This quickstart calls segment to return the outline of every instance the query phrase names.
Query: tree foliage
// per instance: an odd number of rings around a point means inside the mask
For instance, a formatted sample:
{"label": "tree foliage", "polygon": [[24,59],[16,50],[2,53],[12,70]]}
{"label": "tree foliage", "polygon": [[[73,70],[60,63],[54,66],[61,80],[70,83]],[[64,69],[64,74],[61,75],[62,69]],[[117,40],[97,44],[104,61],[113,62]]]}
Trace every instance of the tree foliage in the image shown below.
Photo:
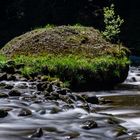
{"label": "tree foliage", "polygon": [[106,7],[103,9],[104,13],[104,17],[105,29],[102,33],[105,38],[110,41],[116,41],[118,38],[119,33],[121,32],[120,28],[124,21],[120,16],[115,14],[114,5],[115,4],[111,4],[111,5],[110,7]]}

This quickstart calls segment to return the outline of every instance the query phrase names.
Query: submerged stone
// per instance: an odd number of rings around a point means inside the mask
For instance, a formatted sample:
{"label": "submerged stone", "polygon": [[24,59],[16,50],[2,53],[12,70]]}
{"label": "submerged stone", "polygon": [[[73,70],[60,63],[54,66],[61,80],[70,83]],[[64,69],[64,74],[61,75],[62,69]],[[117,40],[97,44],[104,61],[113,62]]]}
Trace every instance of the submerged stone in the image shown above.
{"label": "submerged stone", "polygon": [[0,118],[3,118],[7,116],[8,114],[8,112],[6,110],[2,109],[0,109]]}
{"label": "submerged stone", "polygon": [[27,116],[32,115],[32,111],[28,110],[30,109],[22,108],[24,109],[21,109],[18,115],[19,116]]}
{"label": "submerged stone", "polygon": [[10,96],[21,96],[21,92],[15,89],[11,90],[8,94]]}
{"label": "submerged stone", "polygon": [[98,127],[97,123],[93,120],[88,120],[84,122],[81,126],[83,129],[88,129],[86,130],[96,128]]}
{"label": "submerged stone", "polygon": [[38,128],[34,133],[35,134],[33,134],[29,137],[34,138],[39,138],[43,136],[43,132],[42,128]]}

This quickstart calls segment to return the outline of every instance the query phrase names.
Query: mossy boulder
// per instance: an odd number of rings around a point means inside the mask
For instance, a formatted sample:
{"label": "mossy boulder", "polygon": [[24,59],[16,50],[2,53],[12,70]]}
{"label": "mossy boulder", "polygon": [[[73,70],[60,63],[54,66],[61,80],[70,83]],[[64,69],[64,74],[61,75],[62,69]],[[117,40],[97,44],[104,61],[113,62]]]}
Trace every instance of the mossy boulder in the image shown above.
{"label": "mossy boulder", "polygon": [[[128,55],[129,51],[124,47],[120,45],[112,44],[106,41],[102,36],[100,32],[92,27],[74,26],[60,26],[58,27],[47,27],[39,29],[36,29],[30,32],[28,32],[20,36],[15,38],[8,43],[1,49],[1,53],[10,58],[14,58],[17,64],[21,63],[25,65],[22,69],[23,75],[30,76],[34,74],[32,73],[39,74],[48,75],[60,78],[64,82],[68,82],[71,88],[75,90],[96,90],[112,88],[115,85],[125,80],[127,76],[129,68],[129,64]],[[46,70],[43,69],[46,68]]]}
{"label": "mossy boulder", "polygon": [[[28,32],[20,36],[15,38],[6,44],[1,50],[3,54],[8,56],[19,55],[41,54],[41,55],[45,53],[60,54],[76,54],[85,55],[88,57],[92,56],[93,57],[101,55],[106,54],[106,53],[115,55],[115,52],[118,56],[118,48],[112,49],[112,47],[116,47],[117,45],[112,44],[108,42],[102,37],[100,32],[92,27],[74,26],[61,26],[57,27],[48,27],[36,29],[30,32]],[[122,53],[121,50],[120,53]]]}

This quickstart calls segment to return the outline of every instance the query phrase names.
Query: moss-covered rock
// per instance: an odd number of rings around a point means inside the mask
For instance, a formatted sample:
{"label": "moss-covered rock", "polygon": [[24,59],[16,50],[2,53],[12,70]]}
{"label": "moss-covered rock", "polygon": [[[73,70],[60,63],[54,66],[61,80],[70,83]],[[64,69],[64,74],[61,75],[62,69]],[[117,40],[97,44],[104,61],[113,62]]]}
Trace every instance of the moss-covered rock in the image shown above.
{"label": "moss-covered rock", "polygon": [[48,75],[52,77],[58,77],[61,81],[69,83],[69,87],[75,90],[96,90],[112,88],[116,84],[124,81],[127,76],[129,68],[128,52],[129,52],[126,48],[120,45],[112,44],[106,41],[102,36],[99,31],[91,27],[75,26],[62,26],[58,27],[49,27],[34,30],[25,34],[15,38],[8,43],[2,48],[1,53],[8,57],[14,58],[15,62],[15,65],[19,65],[21,63],[25,65],[20,69],[22,74],[27,77],[31,77],[34,78],[38,75]]}
{"label": "moss-covered rock", "polygon": [[[101,36],[100,32],[92,27],[74,26],[61,26],[57,27],[50,27],[40,28],[24,34],[20,36],[15,38],[8,43],[3,47],[1,51],[4,55],[8,56],[19,55],[41,54],[41,55],[45,53],[58,54],[78,54],[84,55],[88,57],[92,56],[93,57],[105,54],[120,55],[125,52],[123,52],[116,47],[120,47],[119,46],[112,44],[108,42]],[[112,48],[115,47],[117,48]]]}

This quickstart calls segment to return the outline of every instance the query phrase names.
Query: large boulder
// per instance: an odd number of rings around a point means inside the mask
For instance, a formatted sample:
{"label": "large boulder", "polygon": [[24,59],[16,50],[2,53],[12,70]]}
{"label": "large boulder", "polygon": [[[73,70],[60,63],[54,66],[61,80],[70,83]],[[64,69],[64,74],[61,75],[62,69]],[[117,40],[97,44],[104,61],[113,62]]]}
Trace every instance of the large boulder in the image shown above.
{"label": "large boulder", "polygon": [[[106,41],[102,36],[100,32],[92,27],[85,27],[77,25],[75,26],[65,26],[53,27],[51,26],[34,30],[26,33],[20,36],[15,38],[8,43],[1,49],[1,53],[7,56],[7,57],[11,57],[19,55],[29,56],[36,55],[34,56],[46,55],[44,56],[50,55],[54,55],[59,62],[56,62],[55,58],[50,57],[53,60],[48,59],[44,58],[48,63],[53,65],[53,71],[50,72],[49,65],[47,68],[47,73],[51,75],[57,76],[63,81],[69,81],[71,89],[83,90],[88,89],[107,89],[114,86],[116,84],[122,82],[126,79],[128,73],[129,67],[129,62],[127,58],[128,56],[128,50],[124,47],[120,45],[112,44]],[[34,60],[34,64],[33,67],[31,62],[28,66],[34,72],[36,68],[32,69],[36,64]],[[52,60],[54,61],[58,64],[53,64]],[[84,65],[81,63],[87,63]],[[69,57],[67,60],[67,56]],[[64,59],[64,64],[63,62]]]}

